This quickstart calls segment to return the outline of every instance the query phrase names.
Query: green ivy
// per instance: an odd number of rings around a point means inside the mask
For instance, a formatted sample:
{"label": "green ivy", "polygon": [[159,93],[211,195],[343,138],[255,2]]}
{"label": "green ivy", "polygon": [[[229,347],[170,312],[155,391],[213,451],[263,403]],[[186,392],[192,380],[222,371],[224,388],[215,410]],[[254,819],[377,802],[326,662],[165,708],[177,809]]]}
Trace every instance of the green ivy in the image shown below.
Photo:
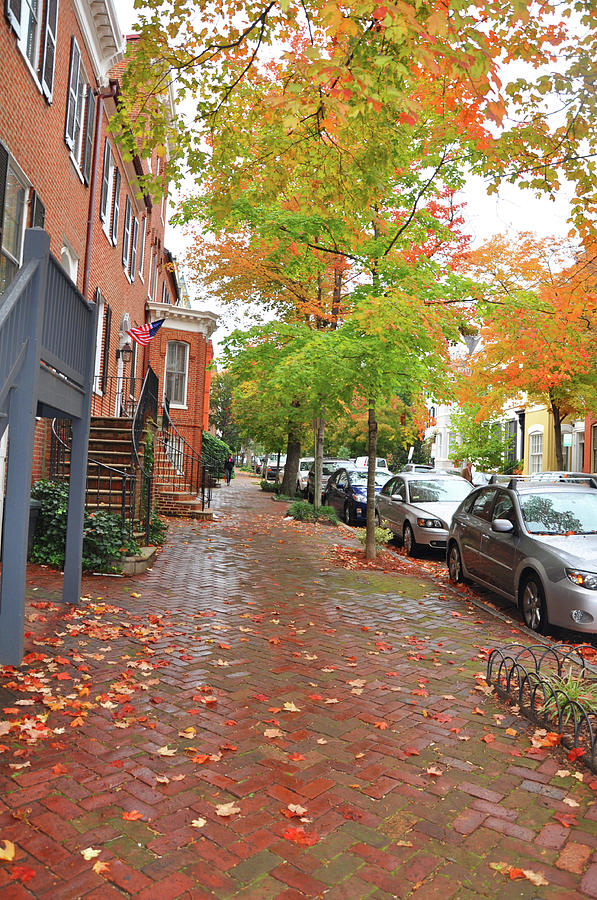
{"label": "green ivy", "polygon": [[208,432],[203,431],[202,442],[202,456],[211,457],[216,464],[218,477],[223,477],[224,473],[224,465],[228,455],[233,455],[230,447],[224,442]]}
{"label": "green ivy", "polygon": [[316,511],[312,504],[304,500],[296,500],[288,506],[288,515],[300,521],[309,521],[313,522],[322,521],[335,525],[339,523],[339,520],[334,509],[328,506],[320,506]]}
{"label": "green ivy", "polygon": [[[68,485],[41,480],[32,487],[32,497],[40,501],[41,505],[32,552],[30,557],[32,561],[62,569],[64,565],[68,503]],[[105,511],[90,513],[85,511],[84,517],[82,567],[85,571],[106,572],[118,571],[116,562],[121,555],[135,555],[139,550],[139,546],[129,533],[128,527],[122,523],[121,517],[117,514]]]}
{"label": "green ivy", "polygon": [[157,509],[154,507],[150,520],[148,540],[150,545],[156,546],[160,546],[165,542],[165,538],[168,526],[167,523],[160,519],[157,513]]}

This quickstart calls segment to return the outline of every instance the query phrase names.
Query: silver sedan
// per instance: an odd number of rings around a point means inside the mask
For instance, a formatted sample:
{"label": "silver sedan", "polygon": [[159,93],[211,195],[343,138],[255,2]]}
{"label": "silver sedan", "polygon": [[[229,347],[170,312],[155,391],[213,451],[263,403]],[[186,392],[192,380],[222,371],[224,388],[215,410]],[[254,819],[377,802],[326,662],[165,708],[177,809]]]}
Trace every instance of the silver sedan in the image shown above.
{"label": "silver sedan", "polygon": [[462,477],[445,474],[407,472],[399,474],[386,483],[376,499],[376,518],[379,523],[389,528],[401,539],[408,555],[415,556],[420,545],[444,549],[452,516],[462,500],[473,490],[472,485]]}
{"label": "silver sedan", "polygon": [[454,515],[448,538],[447,557],[450,578],[454,583],[470,579],[509,599],[520,607],[526,626],[542,633],[549,624],[590,633],[597,633],[597,488],[591,484],[524,482],[512,481],[507,485],[488,485],[475,490],[460,506]]}

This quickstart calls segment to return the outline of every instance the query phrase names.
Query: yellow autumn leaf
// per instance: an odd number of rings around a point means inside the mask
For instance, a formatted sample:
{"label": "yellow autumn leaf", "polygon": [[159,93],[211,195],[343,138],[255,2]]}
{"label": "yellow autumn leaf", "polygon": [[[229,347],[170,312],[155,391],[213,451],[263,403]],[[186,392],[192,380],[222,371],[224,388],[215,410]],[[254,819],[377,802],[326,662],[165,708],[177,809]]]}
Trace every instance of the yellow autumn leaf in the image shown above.
{"label": "yellow autumn leaf", "polygon": [[81,851],[81,855],[82,855],[84,859],[88,861],[99,856],[102,850],[95,849],[90,847]]}
{"label": "yellow autumn leaf", "polygon": [[198,818],[191,821],[191,826],[197,828],[202,828],[206,825],[206,820],[202,818]]}
{"label": "yellow autumn leaf", "polygon": [[100,860],[97,860],[95,864],[91,867],[96,874],[100,875],[104,873],[109,871],[109,864]]}
{"label": "yellow autumn leaf", "polygon": [[173,756],[177,753],[176,749],[171,749],[166,745],[158,749],[158,755],[163,756]]}
{"label": "yellow autumn leaf", "polygon": [[15,846],[13,842],[7,840],[3,840],[4,848],[0,847],[0,860],[9,861],[13,861],[15,854]]}

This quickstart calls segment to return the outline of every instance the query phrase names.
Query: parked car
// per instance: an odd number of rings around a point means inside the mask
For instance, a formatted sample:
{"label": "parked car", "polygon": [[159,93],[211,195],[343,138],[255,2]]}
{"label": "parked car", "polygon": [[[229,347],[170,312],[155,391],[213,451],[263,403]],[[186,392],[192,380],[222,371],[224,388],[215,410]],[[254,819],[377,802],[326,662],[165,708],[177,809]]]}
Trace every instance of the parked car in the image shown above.
{"label": "parked car", "polygon": [[543,632],[549,624],[591,633],[597,632],[597,488],[591,483],[524,481],[512,479],[508,485],[494,484],[475,489],[454,514],[448,538],[447,557],[450,579],[455,583],[469,578],[519,605],[525,623],[531,630]]}
{"label": "parked car", "polygon": [[[343,467],[337,469],[328,479],[323,498],[324,504],[332,506],[343,520],[348,524],[366,523],[368,469],[358,469],[354,467]],[[392,475],[386,469],[375,470],[375,490],[377,494]]]}
{"label": "parked car", "polygon": [[306,496],[309,470],[314,461],[314,457],[309,457],[305,458],[300,458],[297,475],[297,483],[296,487],[297,493],[300,493]]}
{"label": "parked car", "polygon": [[408,472],[423,473],[436,471],[433,465],[428,464],[408,463],[402,467],[401,472]]}
{"label": "parked car", "polygon": [[281,453],[278,468],[278,456],[276,454],[270,456],[268,460],[267,470],[264,477],[268,480],[276,480],[276,476],[277,472],[280,480],[283,478],[284,468],[286,461],[286,455]]}
{"label": "parked car", "polygon": [[[320,494],[322,498],[326,487],[328,478],[340,467],[353,466],[350,460],[339,458],[324,458],[322,468],[322,482],[319,486]],[[307,498],[309,502],[313,502],[314,496],[314,485],[315,481],[314,468],[315,463],[313,462],[308,472],[307,491]]]}
{"label": "parked car", "polygon": [[460,476],[444,474],[427,473],[402,473],[389,480],[382,489],[376,500],[376,516],[380,524],[391,529],[402,541],[407,554],[414,557],[421,545],[441,549],[445,548],[452,517],[462,500],[473,490],[473,486],[465,479]]}
{"label": "parked car", "polygon": [[[354,464],[356,468],[368,468],[369,464],[369,456],[361,456],[354,459]],[[376,469],[388,469],[387,459],[379,457],[376,460]]]}
{"label": "parked car", "polygon": [[549,471],[545,472],[538,472],[534,473],[529,476],[529,481],[553,482],[570,480],[575,481],[587,481],[591,478],[596,476],[589,474],[591,473],[560,471]]}

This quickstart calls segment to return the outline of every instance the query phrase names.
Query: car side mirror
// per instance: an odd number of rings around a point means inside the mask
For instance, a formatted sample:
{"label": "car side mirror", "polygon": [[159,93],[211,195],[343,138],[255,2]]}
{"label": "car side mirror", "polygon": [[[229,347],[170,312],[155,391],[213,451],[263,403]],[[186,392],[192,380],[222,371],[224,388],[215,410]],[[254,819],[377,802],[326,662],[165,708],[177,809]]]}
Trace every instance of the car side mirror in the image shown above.
{"label": "car side mirror", "polygon": [[391,500],[395,502],[403,502],[403,498],[399,495],[395,494],[397,495],[391,495]]}
{"label": "car side mirror", "polygon": [[493,520],[491,524],[491,528],[493,532],[500,533],[510,533],[514,531],[514,525],[511,521],[504,519],[498,519]]}

